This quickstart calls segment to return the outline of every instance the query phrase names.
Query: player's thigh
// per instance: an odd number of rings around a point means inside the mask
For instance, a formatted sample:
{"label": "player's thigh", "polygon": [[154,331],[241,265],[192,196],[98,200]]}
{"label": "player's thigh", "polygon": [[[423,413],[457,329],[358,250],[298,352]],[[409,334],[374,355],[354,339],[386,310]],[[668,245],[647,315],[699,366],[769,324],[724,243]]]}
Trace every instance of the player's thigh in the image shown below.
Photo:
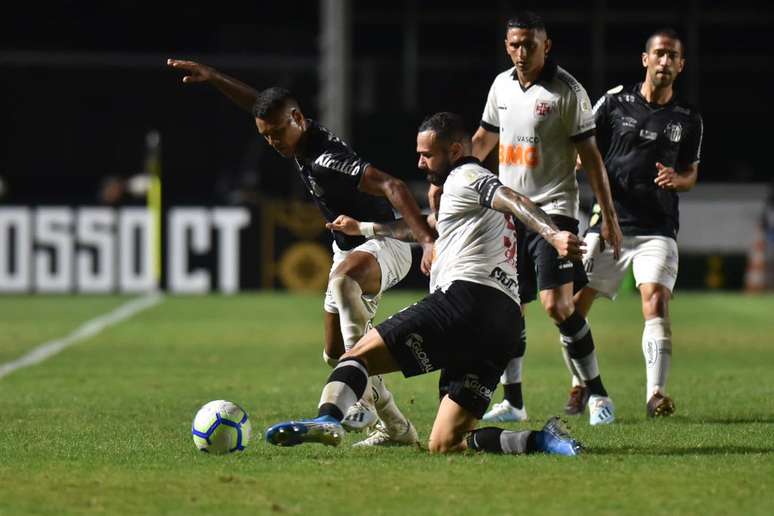
{"label": "player's thigh", "polygon": [[456,310],[446,298],[447,294],[438,290],[414,304],[400,311],[381,323],[375,328],[388,347],[404,376],[409,377],[428,373],[444,367],[448,362],[450,355],[448,344],[448,336],[461,332]]}
{"label": "player's thigh", "polygon": [[634,238],[636,244],[634,248],[633,267],[634,275],[637,286],[650,283],[664,286],[671,293],[677,278],[679,263],[678,245],[674,239],[661,236],[643,236]]}
{"label": "player's thigh", "polygon": [[453,400],[447,395],[441,399],[436,417],[429,437],[428,448],[431,453],[445,453],[463,451],[465,447],[465,436],[476,427],[478,417]]}
{"label": "player's thigh", "polygon": [[378,296],[381,290],[381,269],[375,256],[371,253],[360,251],[356,248],[344,258],[333,271],[331,277],[342,275],[349,277],[358,283],[364,295]]}
{"label": "player's thigh", "polygon": [[400,368],[392,353],[386,345],[380,334],[375,329],[371,329],[349,352],[344,353],[341,359],[350,358],[355,358],[363,362],[371,375],[384,374],[400,370]]}
{"label": "player's thigh", "polygon": [[[530,238],[531,239],[528,250],[535,268],[537,277],[537,287],[539,291],[552,290],[566,284],[571,284],[573,293],[578,291],[588,283],[582,262],[559,257],[558,253],[555,248],[543,238],[533,234]],[[577,234],[578,230],[578,221],[569,217],[554,215],[552,219],[558,228],[563,231],[567,231]]]}
{"label": "player's thigh", "polygon": [[588,280],[587,286],[597,292],[599,296],[615,299],[621,283],[633,258],[633,251],[630,237],[625,237],[623,241],[620,258],[616,260],[610,245],[604,245],[599,233],[588,232],[584,239],[587,251],[583,261],[585,270]]}

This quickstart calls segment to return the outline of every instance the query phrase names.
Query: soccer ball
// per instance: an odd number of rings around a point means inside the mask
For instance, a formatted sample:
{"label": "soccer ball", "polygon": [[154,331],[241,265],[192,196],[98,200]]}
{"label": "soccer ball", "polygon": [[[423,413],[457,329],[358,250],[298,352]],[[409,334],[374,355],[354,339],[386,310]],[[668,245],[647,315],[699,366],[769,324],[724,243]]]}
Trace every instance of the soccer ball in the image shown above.
{"label": "soccer ball", "polygon": [[250,439],[251,431],[251,425],[248,419],[248,414],[239,406],[229,401],[223,400],[215,400],[206,404],[197,412],[192,425],[192,434],[194,443],[200,451],[217,454],[223,454],[243,450]]}

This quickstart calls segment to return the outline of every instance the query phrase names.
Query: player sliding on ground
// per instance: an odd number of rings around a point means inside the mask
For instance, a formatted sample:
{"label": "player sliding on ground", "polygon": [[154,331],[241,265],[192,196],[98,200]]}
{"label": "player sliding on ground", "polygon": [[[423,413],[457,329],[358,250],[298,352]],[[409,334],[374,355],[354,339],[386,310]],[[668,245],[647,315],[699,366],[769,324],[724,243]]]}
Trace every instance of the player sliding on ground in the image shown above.
{"label": "player sliding on ground", "polygon": [[[404,182],[381,171],[360,157],[344,142],[315,121],[305,118],[297,101],[288,90],[274,87],[258,92],[251,87],[210,67],[194,62],[169,59],[168,65],[185,72],[183,83],[208,83],[254,117],[258,131],[275,150],[295,163],[304,182],[326,220],[330,223],[343,213],[366,220],[391,221],[395,219],[393,208],[402,214],[423,247],[422,271],[428,274],[434,236]],[[324,304],[325,336],[324,360],[333,368],[342,353],[350,349],[363,335],[375,313],[382,293],[400,281],[411,267],[411,253],[408,243],[379,237],[369,238],[333,233],[333,262]],[[362,401],[352,406],[344,421],[349,429],[357,431],[375,425],[378,413],[380,421],[372,434],[358,445],[412,444],[417,441],[416,430],[395,404],[393,396],[386,388],[381,377],[375,377],[367,382],[369,386]]]}
{"label": "player sliding on ground", "polygon": [[[266,441],[279,446],[291,446],[309,442],[338,445],[345,431],[340,423],[349,409],[364,395],[369,375],[401,371],[407,378],[441,369],[440,392],[441,400],[428,443],[430,452],[443,453],[471,450],[517,454],[536,452],[577,455],[582,448],[570,437],[558,418],[551,418],[540,431],[509,431],[494,427],[474,428],[488,407],[502,371],[519,342],[521,331],[513,215],[549,242],[562,257],[578,261],[583,255],[583,242],[569,231],[560,231],[548,216],[525,197],[504,186],[470,154],[470,140],[460,116],[440,112],[423,121],[417,136],[418,165],[430,183],[444,188],[436,227],[438,232],[430,283],[431,294],[372,329],[350,350],[342,356],[323,389],[316,419],[283,422],[266,429]],[[362,223],[347,217],[339,217],[328,226],[349,235],[369,233],[411,241],[414,232],[403,220],[383,223]]]}

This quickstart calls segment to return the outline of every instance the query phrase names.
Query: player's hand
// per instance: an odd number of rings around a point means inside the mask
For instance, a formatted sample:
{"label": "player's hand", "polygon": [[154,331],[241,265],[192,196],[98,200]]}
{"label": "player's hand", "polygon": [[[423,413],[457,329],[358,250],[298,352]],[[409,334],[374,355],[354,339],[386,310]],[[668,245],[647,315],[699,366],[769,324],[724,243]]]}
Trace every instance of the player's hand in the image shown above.
{"label": "player's hand", "polygon": [[194,83],[210,81],[214,76],[216,72],[213,68],[193,61],[171,59],[167,59],[167,65],[173,68],[181,70],[188,74],[183,76],[182,83]]}
{"label": "player's hand", "polygon": [[678,175],[674,169],[674,168],[665,166],[661,163],[657,161],[656,166],[658,172],[654,181],[658,187],[667,190],[676,190],[678,187],[677,183]]}
{"label": "player's hand", "polygon": [[585,242],[576,235],[571,232],[565,231],[558,231],[551,239],[551,244],[557,251],[560,258],[566,258],[575,261],[581,260],[585,251]]}
{"label": "player's hand", "polygon": [[431,271],[434,254],[434,243],[422,243],[422,250],[423,252],[420,267],[421,272],[427,276],[429,276]]}
{"label": "player's hand", "polygon": [[326,224],[326,228],[333,231],[337,231],[350,236],[359,236],[362,234],[359,227],[359,221],[351,217],[344,215],[339,215],[334,221]]}
{"label": "player's hand", "polygon": [[613,252],[614,259],[619,260],[623,237],[617,218],[612,218],[612,224],[610,218],[603,215],[603,218],[600,233],[601,239],[600,246],[600,250],[604,250],[604,245],[610,245]]}

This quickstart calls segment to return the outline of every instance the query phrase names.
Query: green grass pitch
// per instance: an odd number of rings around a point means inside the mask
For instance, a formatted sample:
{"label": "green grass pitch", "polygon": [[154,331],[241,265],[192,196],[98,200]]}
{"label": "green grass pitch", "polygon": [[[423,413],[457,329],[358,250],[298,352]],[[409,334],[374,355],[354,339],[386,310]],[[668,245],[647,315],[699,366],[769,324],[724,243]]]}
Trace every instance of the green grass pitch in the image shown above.
{"label": "green grass pitch", "polygon": [[[674,354],[669,389],[678,404],[675,417],[654,421],[645,419],[644,370],[640,344],[641,318],[638,298],[625,296],[615,302],[599,301],[590,315],[603,377],[617,407],[617,423],[592,429],[585,418],[569,420],[574,433],[589,449],[582,457],[461,455],[432,457],[425,451],[401,448],[362,450],[349,448],[358,436],[348,435],[339,449],[312,445],[283,449],[254,438],[243,454],[210,457],[195,450],[189,428],[197,407],[219,397],[240,403],[248,412],[257,433],[278,420],[314,415],[319,393],[329,371],[322,361],[321,295],[259,294],[227,297],[166,297],[163,302],[33,367],[21,369],[0,380],[0,514],[345,514],[349,515],[662,514],[774,514],[774,297],[681,293],[672,303]],[[87,320],[110,311],[128,300],[122,297],[0,296],[0,365],[45,342],[66,335]],[[557,332],[535,304],[527,310],[528,346],[524,372],[525,402],[531,421],[511,428],[537,427],[563,407],[569,383],[560,353]],[[425,441],[435,413],[437,373],[408,381],[393,373],[386,381]],[[388,292],[380,309],[380,319],[419,298],[421,292]]]}

